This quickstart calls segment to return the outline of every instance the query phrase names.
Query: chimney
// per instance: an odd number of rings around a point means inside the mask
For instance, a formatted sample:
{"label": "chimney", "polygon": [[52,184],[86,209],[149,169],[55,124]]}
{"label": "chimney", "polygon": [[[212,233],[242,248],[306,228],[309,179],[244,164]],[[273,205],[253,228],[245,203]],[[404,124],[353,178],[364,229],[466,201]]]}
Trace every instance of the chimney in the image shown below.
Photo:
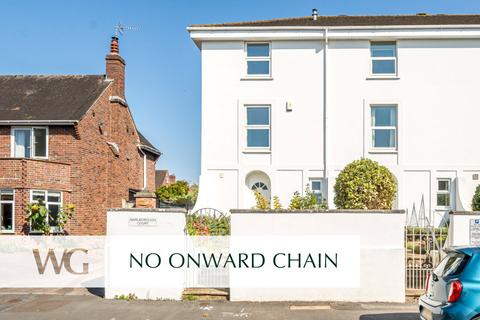
{"label": "chimney", "polygon": [[106,75],[107,79],[113,80],[113,91],[112,95],[125,99],[125,63],[124,59],[120,56],[119,52],[119,48],[118,37],[114,36],[111,39],[110,47],[110,51],[106,57]]}
{"label": "chimney", "polygon": [[318,17],[318,14],[317,9],[312,9],[312,16],[313,20],[314,20],[316,21]]}

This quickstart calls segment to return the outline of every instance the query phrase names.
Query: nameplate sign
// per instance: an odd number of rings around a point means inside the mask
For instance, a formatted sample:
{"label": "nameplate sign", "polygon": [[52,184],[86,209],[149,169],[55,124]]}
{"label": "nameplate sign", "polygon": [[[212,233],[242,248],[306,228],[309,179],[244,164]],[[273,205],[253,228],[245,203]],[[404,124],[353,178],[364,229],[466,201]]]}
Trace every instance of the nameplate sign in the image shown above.
{"label": "nameplate sign", "polygon": [[129,226],[140,227],[150,227],[157,226],[157,218],[136,217],[135,217],[130,217],[129,220],[128,224]]}
{"label": "nameplate sign", "polygon": [[471,219],[470,222],[470,245],[475,246],[480,246],[480,219]]}

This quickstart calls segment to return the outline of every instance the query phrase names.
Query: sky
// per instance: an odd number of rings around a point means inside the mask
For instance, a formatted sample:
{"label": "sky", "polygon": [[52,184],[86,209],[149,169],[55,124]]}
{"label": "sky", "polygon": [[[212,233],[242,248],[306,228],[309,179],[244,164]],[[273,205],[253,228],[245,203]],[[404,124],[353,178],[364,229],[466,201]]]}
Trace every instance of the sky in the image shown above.
{"label": "sky", "polygon": [[217,23],[302,16],[311,15],[311,8],[317,8],[320,15],[361,15],[433,13],[480,13],[480,1],[474,0],[320,0],[190,0],[163,0],[109,1],[77,0],[49,1],[0,0],[0,74],[105,74],[105,58],[116,23],[136,27],[136,31],[128,31],[120,40],[120,53],[126,61],[126,96],[138,128],[163,154],[157,164],[157,169],[167,169],[181,179],[197,183],[200,172],[200,145],[201,83],[200,52],[190,39],[185,27],[197,23]]}

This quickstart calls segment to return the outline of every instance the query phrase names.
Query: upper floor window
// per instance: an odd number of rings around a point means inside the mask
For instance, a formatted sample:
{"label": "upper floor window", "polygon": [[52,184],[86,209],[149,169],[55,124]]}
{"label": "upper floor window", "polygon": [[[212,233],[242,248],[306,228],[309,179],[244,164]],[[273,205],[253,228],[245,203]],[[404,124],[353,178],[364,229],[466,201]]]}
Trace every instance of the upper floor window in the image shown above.
{"label": "upper floor window", "polygon": [[246,128],[247,132],[247,148],[270,148],[270,106],[247,106],[246,110],[247,116],[247,124]]}
{"label": "upper floor window", "polygon": [[47,128],[43,127],[35,127],[31,128],[25,127],[21,127],[17,128],[12,128],[12,157],[31,158],[47,158],[47,143],[48,137]]}
{"label": "upper floor window", "polygon": [[371,116],[372,138],[372,148],[396,149],[397,145],[397,105],[376,105],[371,107]]}
{"label": "upper floor window", "polygon": [[446,209],[451,208],[451,179],[445,178],[439,178],[441,179],[437,179],[437,198],[436,203],[437,207]]}
{"label": "upper floor window", "polygon": [[271,72],[270,67],[271,69],[270,44],[268,43],[246,43],[246,50],[247,76],[270,76]]}
{"label": "upper floor window", "polygon": [[371,42],[371,73],[374,75],[397,75],[397,53],[396,42]]}
{"label": "upper floor window", "polygon": [[31,201],[38,203],[39,199],[45,206],[48,210],[47,216],[46,218],[50,226],[54,231],[58,231],[58,215],[61,209],[62,203],[62,193],[57,191],[55,191],[31,190]]}

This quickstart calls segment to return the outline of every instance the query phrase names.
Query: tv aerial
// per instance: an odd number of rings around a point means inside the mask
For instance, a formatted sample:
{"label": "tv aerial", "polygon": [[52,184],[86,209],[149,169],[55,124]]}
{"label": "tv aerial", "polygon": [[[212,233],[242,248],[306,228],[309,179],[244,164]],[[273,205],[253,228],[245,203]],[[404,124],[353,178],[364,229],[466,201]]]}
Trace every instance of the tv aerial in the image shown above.
{"label": "tv aerial", "polygon": [[134,31],[138,30],[138,28],[134,26],[127,26],[123,25],[120,23],[118,23],[118,24],[114,26],[115,30],[115,37],[117,37],[120,35],[124,36],[125,31]]}

